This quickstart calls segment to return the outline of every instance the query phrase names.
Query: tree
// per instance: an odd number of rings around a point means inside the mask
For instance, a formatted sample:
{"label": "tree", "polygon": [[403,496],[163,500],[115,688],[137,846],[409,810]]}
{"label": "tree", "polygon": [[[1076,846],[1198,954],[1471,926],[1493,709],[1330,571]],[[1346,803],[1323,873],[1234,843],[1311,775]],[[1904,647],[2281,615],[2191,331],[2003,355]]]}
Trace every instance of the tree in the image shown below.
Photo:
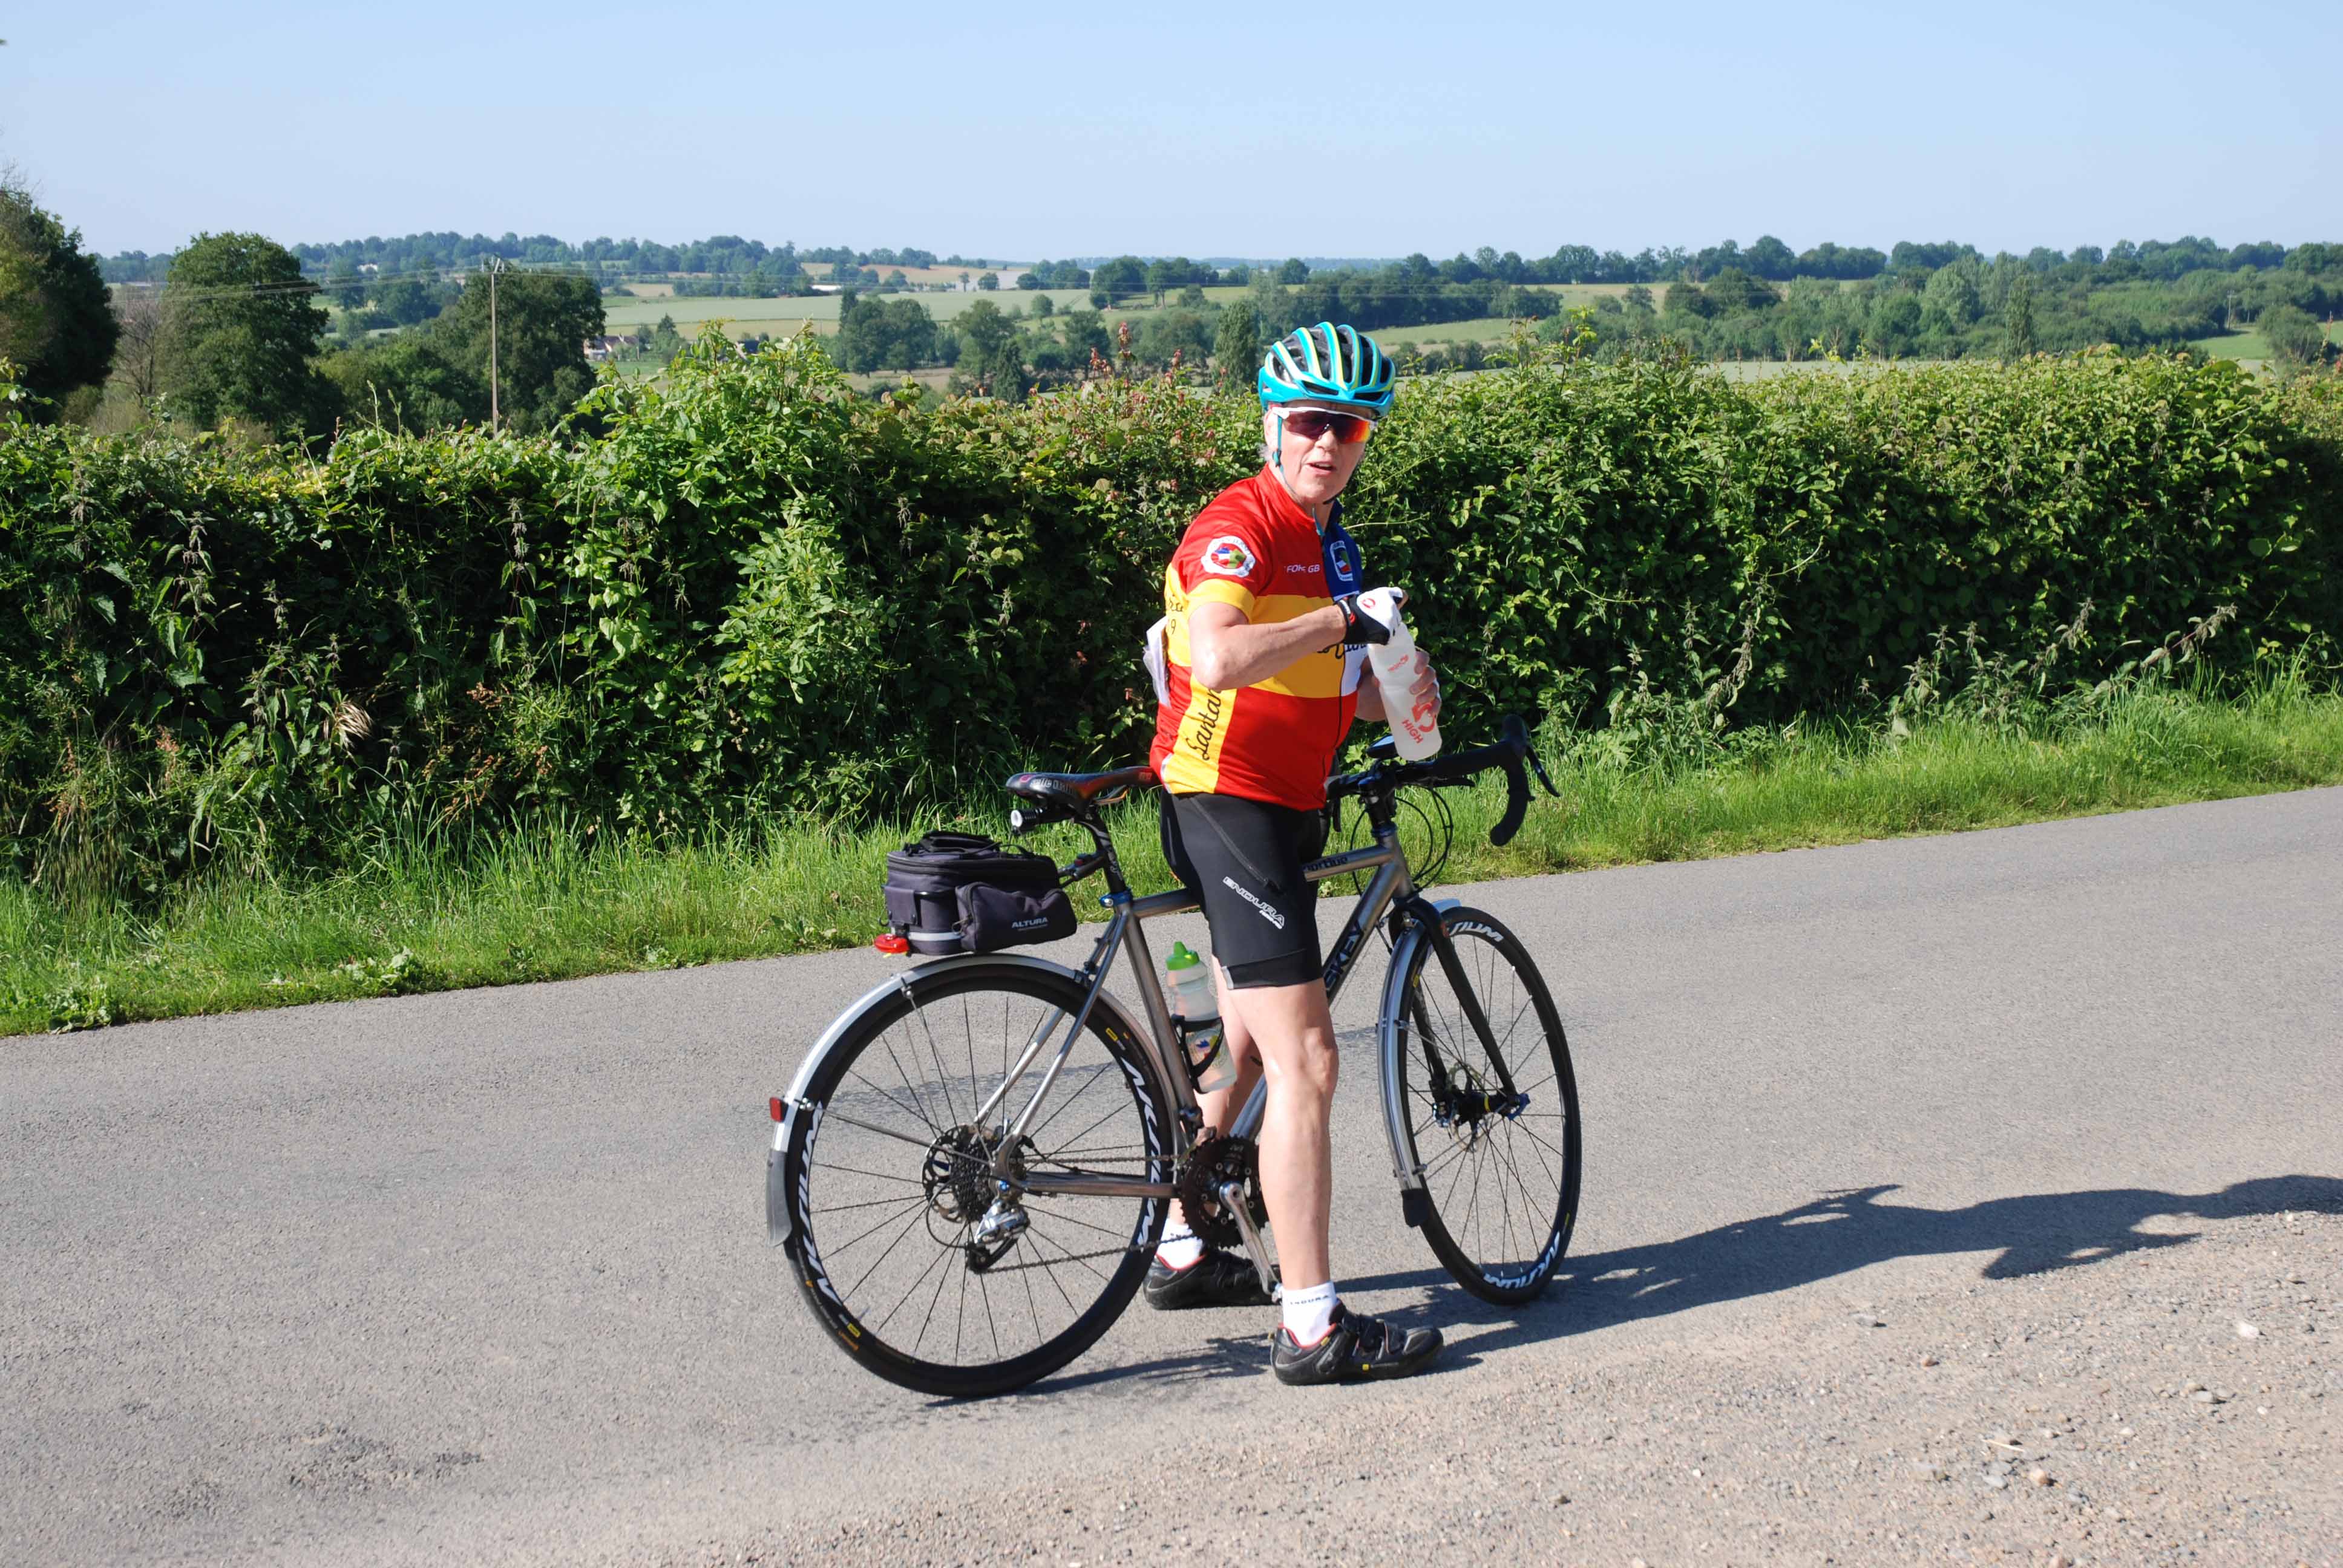
{"label": "tree", "polygon": [[1684,313],[1705,317],[1713,314],[1715,308],[1698,285],[1685,282],[1671,284],[1664,296],[1663,309],[1667,314]]}
{"label": "tree", "polygon": [[880,362],[883,368],[909,369],[926,365],[936,357],[936,326],[924,306],[909,297],[890,299],[882,307],[886,340]]}
{"label": "tree", "polygon": [[2003,354],[2004,360],[2013,361],[2028,357],[2036,351],[2034,312],[2034,286],[2031,272],[2020,272],[2014,281],[2004,311],[2005,337]]}
{"label": "tree", "polygon": [[1243,387],[1254,375],[1262,350],[1257,313],[1250,300],[1239,300],[1223,309],[1214,336],[1212,357],[1215,377],[1221,386],[1232,389]]}
{"label": "tree", "polygon": [[1026,375],[1021,338],[1012,331],[990,355],[977,361],[978,372],[990,396],[1003,402],[1016,404],[1023,402],[1026,391]]}
{"label": "tree", "polygon": [[1923,293],[1924,307],[1956,328],[1964,327],[1975,322],[1982,312],[1982,302],[1976,278],[1977,264],[1972,257],[1962,257],[1938,268],[1929,277]]}
{"label": "tree", "polygon": [[311,363],[328,315],[317,302],[317,286],[304,277],[298,259],[283,246],[256,233],[200,234],[173,260],[166,286],[167,334],[164,382],[177,408],[200,424],[210,425],[226,417],[244,417],[282,434],[323,424],[331,395]]}
{"label": "tree", "polygon": [[441,292],[430,282],[415,276],[396,276],[377,284],[374,297],[376,307],[396,325],[403,327],[415,326],[437,315],[444,303]]}
{"label": "tree", "polygon": [[988,292],[998,291],[1000,287],[1000,277],[996,271],[988,270],[980,275],[976,281],[976,286],[979,290]]}
{"label": "tree", "polygon": [[1777,303],[1774,292],[1738,266],[1729,266],[1719,270],[1704,288],[1710,303],[1718,315],[1766,307]]}
{"label": "tree", "polygon": [[644,349],[647,355],[663,364],[670,362],[688,345],[670,315],[663,314],[644,341]]}
{"label": "tree", "polygon": [[2292,305],[2279,304],[2264,310],[2259,318],[2259,329],[2275,359],[2290,367],[2301,367],[2317,362],[2324,356],[2325,336],[2321,324],[2307,312]]}
{"label": "tree", "polygon": [[1775,236],[1766,234],[1754,243],[1745,254],[1743,263],[1746,271],[1757,277],[1778,281],[1785,281],[1795,276],[1797,258],[1785,244]]}
{"label": "tree", "polygon": [[1117,298],[1142,292],[1148,286],[1146,266],[1134,256],[1121,256],[1103,264],[1093,270],[1091,279],[1094,294],[1103,292],[1108,297],[1107,304]]}
{"label": "tree", "polygon": [[961,373],[973,376],[991,397],[1011,403],[1021,401],[1025,391],[1024,357],[1019,333],[1010,318],[990,301],[979,301],[959,316],[954,324],[960,345],[957,362]]}
{"label": "tree", "polygon": [[435,333],[405,333],[326,357],[318,368],[336,387],[347,417],[386,427],[419,431],[453,427],[468,422],[485,422],[489,411],[485,381],[454,361]]}
{"label": "tree", "polygon": [[367,290],[355,261],[347,256],[336,259],[328,268],[325,293],[336,306],[345,310],[353,310],[366,299]]}
{"label": "tree", "polygon": [[1193,309],[1206,308],[1208,302],[1202,285],[1191,282],[1182,289],[1178,303],[1183,307]]}
{"label": "tree", "polygon": [[1039,293],[1033,302],[1031,308],[1033,316],[1038,318],[1049,318],[1053,315],[1055,307],[1051,296],[1046,293]]}
{"label": "tree", "polygon": [[850,289],[842,297],[837,333],[828,341],[827,351],[839,367],[850,372],[866,375],[880,368],[886,355],[889,337],[884,307],[878,300],[860,298]]}
{"label": "tree", "polygon": [[[594,377],[584,357],[584,340],[602,334],[605,318],[598,288],[587,277],[546,272],[508,271],[495,280],[494,356],[498,381],[496,402],[508,422],[523,433],[545,429],[558,422],[592,385]],[[429,329],[451,362],[486,383],[491,358],[490,288],[487,274],[476,274]]]}
{"label": "tree", "polygon": [[1899,291],[1878,297],[1872,310],[1864,341],[1875,353],[1891,357],[1909,350],[1920,329],[1922,308],[1918,298],[1911,293]]}
{"label": "tree", "polygon": [[1282,264],[1276,271],[1275,281],[1282,285],[1299,285],[1307,281],[1311,270],[1302,259],[1290,257]]}
{"label": "tree", "polygon": [[1004,339],[1014,336],[1014,328],[999,307],[989,301],[978,301],[959,316],[954,324],[958,336],[962,342],[962,362],[980,363],[995,352]]}
{"label": "tree", "polygon": [[81,236],[34,203],[29,193],[11,176],[0,172],[0,354],[18,364],[20,385],[49,403],[34,406],[34,418],[54,418],[65,397],[77,389],[101,384],[109,373],[119,329],[96,259],[81,252]]}
{"label": "tree", "polygon": [[162,290],[154,286],[125,286],[114,291],[113,305],[119,330],[113,365],[115,377],[134,400],[143,405],[162,392],[162,361],[167,317]]}

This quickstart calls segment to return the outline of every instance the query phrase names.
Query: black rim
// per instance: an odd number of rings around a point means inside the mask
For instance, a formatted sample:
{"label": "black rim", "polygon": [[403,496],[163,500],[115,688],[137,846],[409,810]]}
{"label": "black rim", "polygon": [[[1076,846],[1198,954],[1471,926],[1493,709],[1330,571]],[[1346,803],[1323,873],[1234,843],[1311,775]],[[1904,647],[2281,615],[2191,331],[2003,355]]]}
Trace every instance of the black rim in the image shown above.
{"label": "black rim", "polygon": [[1070,1361],[1113,1320],[1138,1284],[1162,1220],[1163,1200],[1028,1197],[1022,1231],[987,1238],[980,1231],[996,1196],[990,1160],[1012,1141],[1011,1161],[1027,1171],[1092,1171],[1169,1181],[1171,1140],[1130,1042],[1095,1015],[1070,1053],[1048,1098],[1021,1140],[1007,1133],[1056,1053],[1044,1052],[980,1123],[977,1113],[1015,1065],[1023,1041],[1053,1013],[1079,1004],[1079,992],[1053,980],[996,974],[947,979],[873,1012],[852,1046],[835,1050],[809,1095],[823,1111],[803,1117],[788,1172],[799,1237],[793,1251],[816,1312],[848,1347],[882,1374],[927,1389],[1016,1386]]}
{"label": "black rim", "polygon": [[1433,1245],[1467,1287],[1503,1298],[1535,1293],[1561,1261],[1574,1219],[1579,1161],[1578,1111],[1564,1039],[1550,999],[1513,938],[1486,916],[1458,910],[1445,920],[1462,970],[1479,1000],[1513,1084],[1508,1094],[1429,943],[1420,949],[1402,1022],[1401,1077],[1410,1140],[1423,1171]]}

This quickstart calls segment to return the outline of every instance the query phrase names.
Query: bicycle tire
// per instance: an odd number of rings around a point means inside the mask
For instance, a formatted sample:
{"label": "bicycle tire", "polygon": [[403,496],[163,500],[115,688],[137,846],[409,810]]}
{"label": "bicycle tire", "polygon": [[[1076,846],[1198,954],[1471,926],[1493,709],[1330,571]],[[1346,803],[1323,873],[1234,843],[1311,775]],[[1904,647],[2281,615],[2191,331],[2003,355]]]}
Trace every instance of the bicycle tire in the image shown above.
{"label": "bicycle tire", "polygon": [[[1015,1065],[1016,1047],[1048,1013],[1079,1010],[1085,990],[1071,977],[1022,965],[953,963],[914,977],[873,1005],[830,1045],[810,1072],[785,1153],[784,1182],[791,1225],[786,1247],[805,1300],[825,1330],[878,1377],[928,1394],[965,1399],[1009,1392],[1054,1372],[1091,1347],[1139,1290],[1168,1212],[1168,1198],[1028,1197],[1030,1227],[995,1264],[981,1272],[968,1261],[976,1206],[991,1199],[990,1172],[963,1142],[977,1108]],[[1029,1133],[1033,1168],[1111,1171],[1166,1182],[1172,1179],[1175,1122],[1143,1052],[1118,1014],[1095,1007]],[[1005,1121],[1028,1099],[1054,1050],[1033,1063],[1002,1101]],[[1130,1224],[1110,1223],[1111,1211],[1128,1203],[1137,1211]],[[945,1309],[955,1319],[949,1348],[935,1318]]]}
{"label": "bicycle tire", "polygon": [[[1515,935],[1494,917],[1476,910],[1453,906],[1442,910],[1442,923],[1526,1105],[1506,1113],[1458,1113],[1458,1100],[1502,1087],[1426,933],[1413,944],[1403,993],[1393,1102],[1401,1107],[1410,1163],[1425,1175],[1422,1207],[1413,1209],[1436,1257],[1462,1287],[1479,1298],[1503,1305],[1523,1302],[1541,1293],[1566,1253],[1579,1201],[1582,1147],[1577,1091],[1563,1026],[1543,977]],[[1451,1090],[1445,1120],[1426,1053],[1439,1058]],[[1497,1202],[1493,1224],[1487,1200]]]}

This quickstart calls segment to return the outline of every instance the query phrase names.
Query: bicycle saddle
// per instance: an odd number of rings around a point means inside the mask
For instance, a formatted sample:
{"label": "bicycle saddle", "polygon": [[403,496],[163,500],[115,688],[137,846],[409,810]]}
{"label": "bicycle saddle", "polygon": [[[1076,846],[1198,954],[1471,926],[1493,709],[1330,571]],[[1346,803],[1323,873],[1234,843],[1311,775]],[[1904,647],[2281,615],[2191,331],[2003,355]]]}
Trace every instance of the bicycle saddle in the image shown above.
{"label": "bicycle saddle", "polygon": [[1131,789],[1152,787],[1158,780],[1151,768],[1144,765],[1093,774],[1021,772],[1010,778],[1004,786],[1010,792],[1031,799],[1072,807],[1087,805],[1093,802],[1109,803]]}

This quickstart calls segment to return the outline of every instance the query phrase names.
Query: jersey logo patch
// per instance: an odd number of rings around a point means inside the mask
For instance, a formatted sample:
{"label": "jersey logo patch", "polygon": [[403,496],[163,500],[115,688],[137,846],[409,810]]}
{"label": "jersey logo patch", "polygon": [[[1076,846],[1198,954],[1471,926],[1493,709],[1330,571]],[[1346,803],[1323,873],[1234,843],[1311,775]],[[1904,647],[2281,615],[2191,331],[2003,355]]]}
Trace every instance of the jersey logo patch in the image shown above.
{"label": "jersey logo patch", "polygon": [[1340,580],[1349,583],[1354,576],[1355,569],[1348,542],[1338,538],[1328,546],[1328,555],[1332,563],[1333,575]]}
{"label": "jersey logo patch", "polygon": [[1220,536],[1208,542],[1202,553],[1202,563],[1205,570],[1220,575],[1238,578],[1250,574],[1256,566],[1255,558],[1247,545],[1235,536]]}

